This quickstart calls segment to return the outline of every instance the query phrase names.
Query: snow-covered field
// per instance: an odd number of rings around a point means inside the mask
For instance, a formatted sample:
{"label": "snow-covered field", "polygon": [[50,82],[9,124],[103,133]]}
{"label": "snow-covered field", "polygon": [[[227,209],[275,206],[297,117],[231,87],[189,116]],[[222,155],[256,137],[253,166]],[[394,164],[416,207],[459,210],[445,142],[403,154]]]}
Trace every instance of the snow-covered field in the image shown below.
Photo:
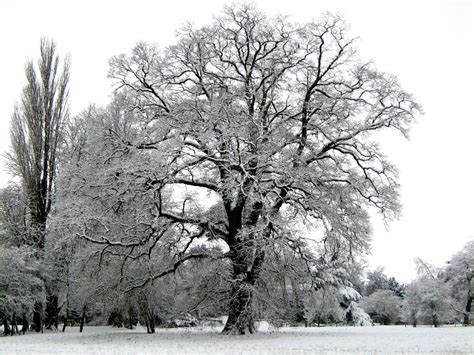
{"label": "snow-covered field", "polygon": [[148,335],[142,327],[133,330],[117,329],[109,327],[85,327],[84,332],[78,334],[78,328],[70,328],[64,333],[28,334],[24,336],[17,336],[0,337],[0,354],[34,354],[38,353],[51,354],[155,354],[313,354],[342,353],[347,354],[362,353],[367,354],[408,353],[441,353],[445,354],[474,353],[474,328],[456,327],[433,328],[429,327],[378,326],[370,327],[281,328],[278,330],[250,336],[225,336],[218,334],[219,329],[186,328],[176,329],[159,329],[156,334]]}

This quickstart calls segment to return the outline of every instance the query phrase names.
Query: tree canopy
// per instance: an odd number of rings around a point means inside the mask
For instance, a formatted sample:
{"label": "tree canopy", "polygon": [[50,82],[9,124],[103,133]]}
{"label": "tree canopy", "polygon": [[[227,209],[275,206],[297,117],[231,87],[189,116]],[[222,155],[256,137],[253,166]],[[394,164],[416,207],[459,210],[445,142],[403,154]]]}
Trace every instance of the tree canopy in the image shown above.
{"label": "tree canopy", "polygon": [[[345,22],[337,16],[325,14],[318,21],[300,25],[281,17],[270,18],[250,5],[229,6],[207,26],[198,29],[188,24],[179,31],[176,44],[165,48],[139,43],[130,54],[121,54],[111,59],[109,75],[116,84],[115,98],[106,110],[91,110],[84,124],[84,137],[73,143],[75,156],[64,179],[62,217],[74,233],[102,247],[102,257],[117,257],[122,261],[120,283],[128,292],[173,273],[193,260],[222,264],[222,287],[228,290],[229,318],[224,331],[230,333],[253,333],[253,308],[266,278],[284,260],[292,260],[293,267],[287,272],[297,274],[316,289],[346,284],[351,263],[368,250],[371,230],[367,210],[373,207],[389,220],[399,212],[397,170],[382,153],[373,136],[374,132],[390,129],[405,135],[420,106],[400,86],[395,77],[378,72],[372,63],[361,62],[357,54],[357,41],[349,35]],[[125,270],[141,260],[153,256],[161,261],[149,266],[146,273],[126,276]]]}

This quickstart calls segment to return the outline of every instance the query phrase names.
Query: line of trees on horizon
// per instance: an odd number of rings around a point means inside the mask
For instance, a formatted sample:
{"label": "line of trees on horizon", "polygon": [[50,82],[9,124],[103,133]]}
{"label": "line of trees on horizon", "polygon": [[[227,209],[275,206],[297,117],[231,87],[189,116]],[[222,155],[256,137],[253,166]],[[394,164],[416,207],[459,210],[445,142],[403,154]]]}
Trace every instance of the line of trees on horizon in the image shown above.
{"label": "line of trees on horizon", "polygon": [[474,319],[472,318],[474,297],[473,291],[474,287],[474,241],[470,241],[446,263],[444,267],[438,268],[431,265],[419,258],[415,260],[418,276],[415,280],[407,284],[399,284],[395,278],[386,276],[382,267],[368,273],[367,278],[363,291],[363,296],[359,303],[361,307],[369,314],[374,322],[386,325],[391,324],[410,324],[415,327],[420,324],[428,324],[437,327],[443,324],[461,324],[466,326],[473,323]]}

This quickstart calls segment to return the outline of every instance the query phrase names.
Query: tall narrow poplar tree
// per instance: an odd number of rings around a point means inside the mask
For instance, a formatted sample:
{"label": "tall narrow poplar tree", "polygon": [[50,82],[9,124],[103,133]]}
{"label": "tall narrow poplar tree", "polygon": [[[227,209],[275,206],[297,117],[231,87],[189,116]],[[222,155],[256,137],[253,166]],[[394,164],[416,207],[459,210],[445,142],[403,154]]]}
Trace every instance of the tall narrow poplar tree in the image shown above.
{"label": "tall narrow poplar tree", "polygon": [[[53,190],[56,167],[58,145],[61,137],[61,126],[68,113],[69,59],[64,60],[61,70],[60,65],[60,59],[56,51],[56,43],[52,40],[42,38],[40,45],[40,56],[36,68],[32,60],[26,63],[25,71],[27,82],[23,89],[19,103],[15,107],[11,122],[10,134],[11,138],[11,150],[8,155],[12,169],[13,174],[21,178],[23,188],[28,201],[30,236],[27,243],[37,248],[40,260],[44,257],[47,218],[50,211],[53,198]],[[35,323],[38,323],[36,318],[40,312],[35,312]]]}

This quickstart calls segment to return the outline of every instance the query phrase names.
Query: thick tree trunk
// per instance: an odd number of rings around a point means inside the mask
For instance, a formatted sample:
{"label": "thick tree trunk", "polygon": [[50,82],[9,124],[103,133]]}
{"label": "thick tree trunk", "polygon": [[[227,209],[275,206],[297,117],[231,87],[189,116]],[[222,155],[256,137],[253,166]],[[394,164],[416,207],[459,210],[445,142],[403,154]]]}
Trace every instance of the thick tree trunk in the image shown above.
{"label": "thick tree trunk", "polygon": [[42,212],[40,210],[42,207],[38,205],[39,203],[36,197],[30,200],[31,218],[31,235],[33,244],[37,249],[39,254],[38,257],[43,258],[43,254],[45,245],[46,227],[46,222],[47,216]]}
{"label": "thick tree trunk", "polygon": [[41,302],[36,302],[34,306],[32,329],[38,332],[42,331],[43,327],[42,310],[42,306],[43,306]]}
{"label": "thick tree trunk", "polygon": [[[228,211],[229,235],[227,239],[233,271],[232,286],[229,305],[229,313],[227,321],[222,333],[226,334],[243,335],[256,333],[253,314],[253,294],[255,285],[259,277],[261,268],[265,257],[265,253],[260,244],[262,240],[257,240],[263,235],[242,235],[243,225],[247,227],[255,227],[259,219],[263,204],[258,200],[253,202],[248,215],[244,216],[243,212],[246,198],[240,193],[235,209],[225,208]],[[270,233],[271,228],[268,228],[264,233]],[[248,185],[242,189],[248,192]],[[225,203],[227,207],[233,204]],[[250,183],[249,179],[244,185]]]}
{"label": "thick tree trunk", "polygon": [[262,249],[256,248],[252,262],[249,261],[249,248],[238,247],[232,246],[233,256],[232,261],[234,274],[233,285],[231,291],[231,297],[229,305],[229,317],[223,330],[223,334],[232,334],[239,335],[252,334],[256,333],[253,314],[253,293],[254,287],[258,279],[265,255]]}
{"label": "thick tree trunk", "polygon": [[51,329],[54,327],[57,331],[59,324],[59,315],[58,296],[53,294],[47,296],[47,300],[45,312],[45,319],[44,324],[45,322],[46,329]]}
{"label": "thick tree trunk", "polygon": [[252,304],[252,286],[243,280],[239,282],[235,282],[231,292],[231,298],[229,308],[229,316],[222,334],[242,335],[255,333],[256,331],[254,324]]}

